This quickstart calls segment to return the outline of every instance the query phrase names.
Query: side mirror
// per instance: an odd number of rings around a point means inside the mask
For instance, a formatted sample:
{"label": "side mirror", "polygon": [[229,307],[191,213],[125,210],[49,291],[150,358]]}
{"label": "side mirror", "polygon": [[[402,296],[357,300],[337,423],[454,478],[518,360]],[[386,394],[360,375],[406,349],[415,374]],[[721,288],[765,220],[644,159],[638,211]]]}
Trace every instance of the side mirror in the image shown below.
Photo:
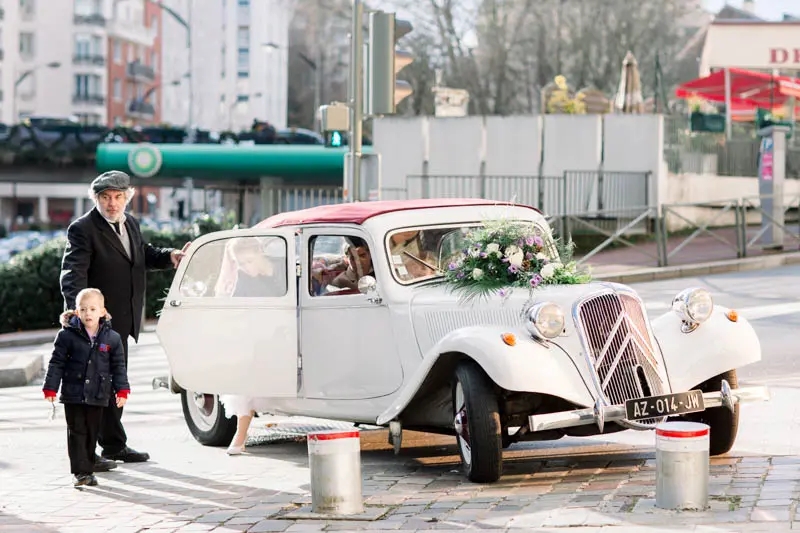
{"label": "side mirror", "polygon": [[377,282],[375,278],[371,276],[364,276],[358,280],[358,288],[359,292],[367,296],[367,301],[376,305],[382,303],[382,298],[378,295],[377,286]]}
{"label": "side mirror", "polygon": [[377,292],[377,282],[375,278],[371,276],[364,276],[359,279],[358,284],[358,289],[360,293],[367,295]]}

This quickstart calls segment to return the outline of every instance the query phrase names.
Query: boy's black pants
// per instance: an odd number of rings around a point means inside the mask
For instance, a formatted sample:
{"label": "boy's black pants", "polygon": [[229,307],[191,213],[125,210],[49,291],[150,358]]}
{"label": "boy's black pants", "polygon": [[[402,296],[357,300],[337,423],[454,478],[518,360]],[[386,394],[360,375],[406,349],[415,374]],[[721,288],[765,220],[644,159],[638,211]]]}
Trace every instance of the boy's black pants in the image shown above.
{"label": "boy's black pants", "polygon": [[94,457],[98,434],[103,413],[103,407],[78,404],[64,404],[68,433],[68,451],[72,474],[89,474],[94,472]]}

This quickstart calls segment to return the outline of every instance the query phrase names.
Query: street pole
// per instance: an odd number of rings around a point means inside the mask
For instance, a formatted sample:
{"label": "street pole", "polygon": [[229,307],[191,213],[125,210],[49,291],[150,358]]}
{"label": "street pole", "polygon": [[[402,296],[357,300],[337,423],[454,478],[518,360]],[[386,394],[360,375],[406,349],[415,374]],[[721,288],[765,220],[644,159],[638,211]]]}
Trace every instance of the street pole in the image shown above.
{"label": "street pole", "polygon": [[[350,201],[360,201],[361,178],[360,173],[360,165],[362,146],[363,94],[363,7],[361,0],[353,0],[353,15],[351,41],[350,76],[351,90],[350,113],[351,119],[349,135],[350,161],[350,184],[353,189],[348,191]],[[347,190],[347,182],[344,187]]]}
{"label": "street pole", "polygon": [[193,126],[193,100],[194,96],[193,83],[193,56],[191,34],[192,15],[193,5],[193,0],[188,0],[188,8],[186,29],[187,39],[187,47],[189,68],[188,69],[189,74],[188,83],[189,94],[188,101],[188,118],[187,129],[191,130]]}
{"label": "street pole", "polygon": [[315,14],[315,57],[314,61],[315,65],[314,70],[314,100],[313,119],[314,131],[320,132],[320,127],[318,117],[319,110],[321,103],[321,86],[322,82],[321,73],[322,59],[321,42],[320,19],[321,21],[320,11],[322,6],[320,0],[317,0]]}

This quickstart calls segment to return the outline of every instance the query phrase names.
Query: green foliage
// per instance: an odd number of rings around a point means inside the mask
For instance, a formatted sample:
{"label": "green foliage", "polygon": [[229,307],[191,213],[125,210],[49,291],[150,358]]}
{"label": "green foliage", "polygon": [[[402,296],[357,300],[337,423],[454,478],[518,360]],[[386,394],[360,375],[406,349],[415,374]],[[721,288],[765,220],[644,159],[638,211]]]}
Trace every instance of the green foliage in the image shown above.
{"label": "green foliage", "polygon": [[579,284],[591,281],[590,275],[578,269],[572,255],[574,247],[571,243],[563,244],[558,241],[551,241],[548,235],[542,235],[540,228],[512,220],[487,221],[482,228],[467,234],[467,241],[460,257],[449,264],[443,282],[451,287],[453,291],[460,292],[462,299],[467,301],[496,293],[506,299],[516,287],[531,291],[543,285]]}
{"label": "green foliage", "polygon": [[[4,305],[0,312],[0,333],[51,328],[58,328],[58,318],[63,309],[63,298],[60,291],[59,277],[66,239],[60,238],[49,241],[34,249],[20,253],[5,264],[0,264],[0,300]],[[199,235],[232,227],[230,216],[220,223],[209,218],[202,218],[203,223],[196,226],[192,232],[155,232],[144,228],[143,235],[145,241],[156,247],[179,248]],[[174,275],[174,269],[162,271],[152,271],[147,273],[145,311],[147,318],[155,318],[162,305]]]}

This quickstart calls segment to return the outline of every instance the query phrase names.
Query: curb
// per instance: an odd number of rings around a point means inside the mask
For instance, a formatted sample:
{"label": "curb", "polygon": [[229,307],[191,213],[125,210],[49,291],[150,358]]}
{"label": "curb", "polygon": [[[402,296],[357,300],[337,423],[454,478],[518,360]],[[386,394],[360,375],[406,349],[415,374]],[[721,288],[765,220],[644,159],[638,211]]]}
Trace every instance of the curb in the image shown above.
{"label": "curb", "polygon": [[703,263],[680,265],[669,267],[657,267],[604,274],[599,274],[593,277],[597,280],[628,284],[633,283],[664,280],[724,273],[768,269],[800,264],[800,252],[793,252],[780,254]]}

